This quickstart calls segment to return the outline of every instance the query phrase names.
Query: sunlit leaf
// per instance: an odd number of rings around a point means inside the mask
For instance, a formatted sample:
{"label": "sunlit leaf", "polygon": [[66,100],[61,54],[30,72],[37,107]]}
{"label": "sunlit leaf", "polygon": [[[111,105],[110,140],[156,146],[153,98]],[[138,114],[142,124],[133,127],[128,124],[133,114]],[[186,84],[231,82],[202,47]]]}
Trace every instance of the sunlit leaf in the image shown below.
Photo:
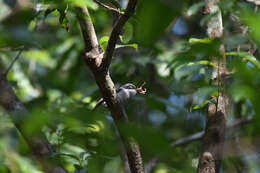
{"label": "sunlit leaf", "polygon": [[250,62],[256,67],[259,69],[260,69],[260,63],[254,56],[247,52],[226,52],[225,55],[236,56],[242,57],[243,60],[249,62]]}
{"label": "sunlit leaf", "polygon": [[135,51],[138,51],[138,45],[136,44],[126,44],[124,45],[116,45],[116,48],[131,47],[133,48],[137,50]]}
{"label": "sunlit leaf", "polygon": [[99,42],[101,46],[103,51],[105,51],[106,48],[109,40],[109,36],[102,36],[104,37],[100,38]]}
{"label": "sunlit leaf", "polygon": [[189,41],[189,43],[192,43],[190,44],[195,43],[211,43],[212,41],[212,39],[208,38],[201,39],[195,38],[190,38]]}
{"label": "sunlit leaf", "polygon": [[120,39],[123,43],[127,43],[132,39],[133,35],[133,25],[129,22],[127,22],[124,27],[124,33],[121,37],[120,35]]}

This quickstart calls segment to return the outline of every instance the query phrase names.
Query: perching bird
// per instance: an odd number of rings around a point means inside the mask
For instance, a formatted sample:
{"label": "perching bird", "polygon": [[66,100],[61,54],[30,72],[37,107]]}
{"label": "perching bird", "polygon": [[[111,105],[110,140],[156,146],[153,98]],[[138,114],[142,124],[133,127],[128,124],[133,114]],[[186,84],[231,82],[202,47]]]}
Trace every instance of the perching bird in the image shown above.
{"label": "perching bird", "polygon": [[[137,88],[136,87],[134,84],[128,83],[123,85],[122,86],[117,89],[116,88],[118,102],[123,105],[127,103],[130,99],[130,98],[134,96],[138,93],[143,94],[145,94],[146,90],[145,88],[144,91],[142,87],[144,84],[141,87]],[[97,103],[95,107],[93,108],[95,109],[100,106],[102,105],[106,107],[107,107],[107,105],[104,99],[102,97]]]}

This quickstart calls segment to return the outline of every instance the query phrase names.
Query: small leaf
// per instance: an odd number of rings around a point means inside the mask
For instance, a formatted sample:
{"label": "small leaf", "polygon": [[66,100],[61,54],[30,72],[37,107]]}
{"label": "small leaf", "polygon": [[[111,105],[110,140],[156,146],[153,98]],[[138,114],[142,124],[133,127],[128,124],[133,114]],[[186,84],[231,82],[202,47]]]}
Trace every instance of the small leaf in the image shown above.
{"label": "small leaf", "polygon": [[254,56],[247,52],[226,52],[225,55],[236,56],[242,57],[244,61],[247,61],[251,63],[256,67],[259,69],[260,69],[260,63]]}
{"label": "small leaf", "polygon": [[109,36],[104,36],[99,40],[101,41],[99,41],[103,51],[105,51],[106,48],[109,40]]}
{"label": "small leaf", "polygon": [[137,52],[138,50],[138,45],[136,44],[127,44],[123,45],[116,45],[116,48],[129,47],[135,48]]}
{"label": "small leaf", "polygon": [[189,43],[193,44],[198,43],[207,43],[207,44],[212,42],[213,41],[209,38],[197,39],[199,38],[190,38],[189,41]]}
{"label": "small leaf", "polygon": [[205,102],[206,100],[208,104],[209,100],[214,92],[215,95],[215,93],[218,89],[218,88],[214,86],[209,86],[211,87],[205,87],[199,88],[199,90],[195,92],[193,98],[195,104],[196,102],[196,104],[201,106],[205,106]]}
{"label": "small leaf", "polygon": [[68,32],[69,28],[68,25],[69,21],[67,17],[66,16],[68,6],[64,9],[58,9],[58,10],[60,14],[59,21],[63,28],[67,30]]}
{"label": "small leaf", "polygon": [[127,22],[124,27],[124,33],[121,37],[120,35],[120,39],[123,43],[127,43],[132,39],[133,35],[133,25],[131,23]]}
{"label": "small leaf", "polygon": [[195,65],[196,64],[205,65],[209,65],[215,67],[217,66],[212,62],[207,60],[202,60],[200,61],[193,62],[186,64],[189,66]]}
{"label": "small leaf", "polygon": [[194,110],[198,110],[204,108],[210,101],[209,100],[205,100],[201,105],[197,104],[199,105],[195,105],[191,107],[190,112],[192,112]]}

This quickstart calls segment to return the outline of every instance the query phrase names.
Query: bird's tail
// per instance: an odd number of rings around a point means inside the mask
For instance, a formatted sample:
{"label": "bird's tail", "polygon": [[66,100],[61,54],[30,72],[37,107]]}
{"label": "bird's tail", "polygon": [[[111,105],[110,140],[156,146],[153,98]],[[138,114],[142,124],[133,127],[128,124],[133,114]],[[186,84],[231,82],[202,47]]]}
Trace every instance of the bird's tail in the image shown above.
{"label": "bird's tail", "polygon": [[105,103],[105,100],[102,98],[98,100],[97,103],[93,109],[94,110],[95,110],[100,106]]}

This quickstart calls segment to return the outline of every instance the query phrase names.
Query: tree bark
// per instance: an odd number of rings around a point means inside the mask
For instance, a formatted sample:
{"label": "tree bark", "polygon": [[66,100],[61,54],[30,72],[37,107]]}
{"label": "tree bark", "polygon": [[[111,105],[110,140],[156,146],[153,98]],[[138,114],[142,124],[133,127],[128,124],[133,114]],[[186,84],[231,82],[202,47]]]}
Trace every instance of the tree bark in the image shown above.
{"label": "tree bark", "polygon": [[[197,172],[200,173],[218,173],[220,169],[220,166],[222,158],[224,145],[225,136],[226,122],[227,113],[228,109],[229,99],[225,91],[225,81],[224,77],[227,72],[226,65],[226,58],[224,54],[225,50],[223,45],[221,45],[219,50],[222,57],[212,57],[213,61],[216,66],[213,70],[212,77],[212,85],[217,86],[218,88],[218,97],[212,98],[217,104],[209,103],[208,107],[207,120],[206,125],[205,134],[203,138],[203,151],[200,157]],[[217,4],[219,0],[206,0],[206,4],[205,13],[213,15],[209,20],[207,24],[207,32],[208,36],[212,39],[222,37],[223,33],[222,17],[220,9]]]}
{"label": "tree bark", "polygon": [[123,106],[118,103],[114,84],[110,76],[109,69],[111,62],[116,43],[119,37],[119,35],[124,25],[130,17],[135,11],[137,0],[129,0],[126,10],[124,13],[120,15],[117,21],[114,26],[109,39],[108,44],[104,53],[101,51],[91,19],[87,7],[82,7],[77,9],[77,17],[80,24],[82,34],[85,45],[85,52],[83,53],[83,57],[86,63],[91,70],[94,75],[97,84],[101,92],[103,97],[107,104],[119,133],[121,139],[126,149],[127,156],[131,173],[144,173],[141,153],[139,147],[135,140],[131,137],[123,135],[122,126],[124,124],[128,124],[128,118]]}

